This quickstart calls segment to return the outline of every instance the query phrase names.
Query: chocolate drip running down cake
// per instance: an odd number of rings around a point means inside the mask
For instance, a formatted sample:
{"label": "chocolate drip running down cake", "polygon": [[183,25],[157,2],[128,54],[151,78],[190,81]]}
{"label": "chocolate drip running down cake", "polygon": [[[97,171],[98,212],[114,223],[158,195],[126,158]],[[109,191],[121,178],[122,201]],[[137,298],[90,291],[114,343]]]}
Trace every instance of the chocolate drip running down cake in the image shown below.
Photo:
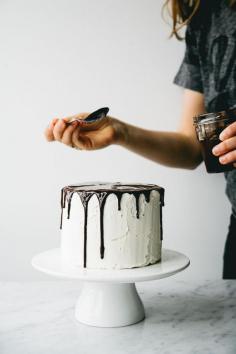
{"label": "chocolate drip running down cake", "polygon": [[63,188],[61,192],[61,251],[63,264],[93,269],[121,269],[146,266],[160,261],[161,257],[162,231],[162,208],[164,204],[164,189],[156,185],[148,184],[91,183],[90,184],[72,185]]}

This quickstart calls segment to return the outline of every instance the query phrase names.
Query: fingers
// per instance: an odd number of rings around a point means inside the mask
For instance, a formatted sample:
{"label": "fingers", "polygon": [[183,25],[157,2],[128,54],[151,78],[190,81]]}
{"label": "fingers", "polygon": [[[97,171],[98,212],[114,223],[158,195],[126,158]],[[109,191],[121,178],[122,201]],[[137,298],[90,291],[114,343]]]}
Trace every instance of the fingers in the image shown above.
{"label": "fingers", "polygon": [[228,126],[221,132],[220,136],[219,136],[221,141],[223,141],[231,137],[236,136],[236,122],[233,123]]}
{"label": "fingers", "polygon": [[214,147],[212,151],[214,155],[219,157],[219,162],[224,165],[226,164],[233,163],[234,163],[236,167],[236,136],[233,137],[229,138],[219,144]]}
{"label": "fingers", "polygon": [[234,150],[224,155],[220,156],[219,160],[221,164],[226,165],[224,164],[234,163],[234,167],[235,166],[236,160],[236,150]]}
{"label": "fingers", "polygon": [[[75,121],[72,123],[65,129],[61,139],[61,142],[66,145],[73,147],[72,136],[73,132],[75,131],[76,127],[78,127],[78,123]],[[79,132],[77,128],[77,134],[79,134]]]}
{"label": "fingers", "polygon": [[229,138],[226,140],[215,146],[212,151],[215,156],[219,156],[225,154],[234,149],[236,149],[236,136]]}
{"label": "fingers", "polygon": [[60,119],[55,125],[53,131],[54,138],[55,140],[71,147],[76,147],[75,143],[73,143],[72,139],[72,135],[73,135],[75,131],[78,140],[79,131],[78,126],[78,122],[75,121],[69,125],[65,123],[64,119]]}
{"label": "fingers", "polygon": [[64,132],[67,126],[63,119],[61,119],[57,121],[54,127],[53,132],[54,138],[55,140],[60,142],[62,138]]}
{"label": "fingers", "polygon": [[50,123],[47,128],[46,128],[44,133],[46,140],[50,142],[55,140],[54,137],[53,131],[54,127],[58,120],[58,118],[54,118]]}
{"label": "fingers", "polygon": [[234,122],[224,129],[221,133],[219,137],[222,142],[214,147],[212,150],[212,152],[215,156],[219,157],[219,162],[224,165],[232,163],[235,168],[236,166],[236,122]]}
{"label": "fingers", "polygon": [[[68,125],[65,121],[65,119],[53,119],[48,126],[45,131],[45,136],[47,140],[47,141],[51,142],[52,141],[57,141],[62,143],[71,147],[75,145],[73,143],[72,140],[72,135],[75,130],[78,126],[78,122],[76,121]],[[78,129],[77,130],[77,140],[79,132]]]}
{"label": "fingers", "polygon": [[[52,141],[60,141],[67,145],[69,145],[70,136],[73,130],[70,124],[70,128],[67,132],[68,124],[66,123],[70,123],[72,122],[77,120],[75,119],[84,119],[90,114],[85,112],[84,112],[68,117],[66,117],[62,119],[55,118],[51,121],[49,125],[45,130],[44,134],[47,141],[51,142]],[[64,135],[65,131],[66,133],[64,137]]]}

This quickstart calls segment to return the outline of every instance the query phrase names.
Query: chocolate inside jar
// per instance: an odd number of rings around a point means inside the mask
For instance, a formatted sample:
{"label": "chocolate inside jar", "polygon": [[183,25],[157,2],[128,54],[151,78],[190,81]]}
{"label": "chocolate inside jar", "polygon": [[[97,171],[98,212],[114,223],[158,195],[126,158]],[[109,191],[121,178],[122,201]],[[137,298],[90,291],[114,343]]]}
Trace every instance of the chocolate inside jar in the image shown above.
{"label": "chocolate inside jar", "polygon": [[209,113],[200,115],[193,118],[197,136],[199,141],[201,145],[202,155],[205,163],[206,169],[208,173],[218,173],[232,170],[234,168],[233,164],[228,164],[224,165],[219,162],[219,157],[213,155],[212,151],[213,147],[220,143],[221,141],[219,138],[220,133],[230,124],[236,121],[236,106],[226,111],[219,112],[213,113]]}

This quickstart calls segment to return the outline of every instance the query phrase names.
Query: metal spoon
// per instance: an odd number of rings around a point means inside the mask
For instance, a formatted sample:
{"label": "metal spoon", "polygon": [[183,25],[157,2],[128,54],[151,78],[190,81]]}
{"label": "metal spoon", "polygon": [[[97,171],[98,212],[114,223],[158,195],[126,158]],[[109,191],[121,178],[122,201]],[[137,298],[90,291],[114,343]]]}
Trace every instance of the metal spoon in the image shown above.
{"label": "metal spoon", "polygon": [[98,122],[99,124],[101,123],[103,119],[105,119],[109,110],[109,108],[107,107],[103,107],[93,112],[83,119],[77,118],[76,117],[71,119],[68,123],[69,124],[70,124],[75,121],[78,121],[79,123],[79,127],[83,128],[85,130],[93,129],[98,127]]}

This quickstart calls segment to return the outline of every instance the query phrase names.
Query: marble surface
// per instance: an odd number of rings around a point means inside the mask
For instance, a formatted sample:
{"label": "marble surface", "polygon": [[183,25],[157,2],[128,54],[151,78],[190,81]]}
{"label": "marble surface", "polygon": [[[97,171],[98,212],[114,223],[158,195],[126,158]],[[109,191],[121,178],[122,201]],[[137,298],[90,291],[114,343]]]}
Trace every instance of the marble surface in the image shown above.
{"label": "marble surface", "polygon": [[0,282],[0,354],[37,354],[41,353],[74,354],[127,354],[137,353],[148,354],[180,354],[184,353],[193,354],[236,354],[236,280],[199,281],[195,284],[173,278],[166,279],[144,283],[139,283],[137,287],[146,309],[146,320],[137,324],[121,328],[101,328],[91,327],[77,323],[74,318],[74,306],[82,285],[76,281],[58,281],[24,282],[20,283],[12,282]]}

